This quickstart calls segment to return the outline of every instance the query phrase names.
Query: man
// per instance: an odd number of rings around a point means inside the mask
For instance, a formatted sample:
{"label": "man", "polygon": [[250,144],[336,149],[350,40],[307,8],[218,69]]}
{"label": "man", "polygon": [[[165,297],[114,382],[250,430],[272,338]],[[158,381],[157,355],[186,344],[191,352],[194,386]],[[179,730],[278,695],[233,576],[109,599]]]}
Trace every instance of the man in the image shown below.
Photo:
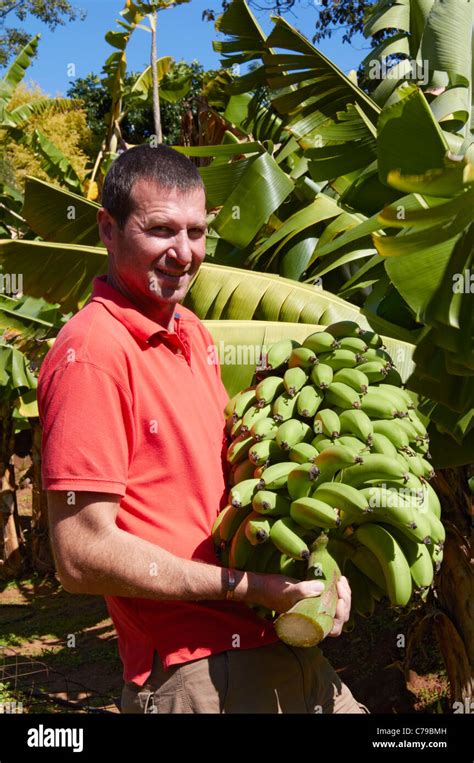
{"label": "man", "polygon": [[[67,592],[103,595],[117,631],[124,681],[121,712],[225,713],[242,712],[364,712],[318,650],[293,649],[278,641],[272,624],[259,619],[246,603],[259,604],[282,613],[300,599],[320,594],[321,582],[302,582],[280,575],[267,575],[222,569],[217,562],[210,533],[214,519],[226,502],[224,408],[227,398],[218,367],[208,362],[212,337],[193,313],[180,305],[205,256],[206,220],[205,193],[199,172],[186,157],[167,147],[140,146],[126,151],[113,164],[106,178],[98,218],[100,236],[109,253],[107,276],[95,279],[91,301],[62,329],[40,372],[39,404],[43,430],[43,481],[48,497],[51,538],[59,577]],[[343,577],[333,635],[339,635],[350,611],[350,588]]]}

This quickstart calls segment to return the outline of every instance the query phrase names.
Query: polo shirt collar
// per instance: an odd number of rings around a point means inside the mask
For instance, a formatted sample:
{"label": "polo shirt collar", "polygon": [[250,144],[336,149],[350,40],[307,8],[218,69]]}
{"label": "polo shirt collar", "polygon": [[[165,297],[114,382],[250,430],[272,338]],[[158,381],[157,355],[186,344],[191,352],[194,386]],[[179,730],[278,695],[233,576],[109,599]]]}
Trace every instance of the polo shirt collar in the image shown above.
{"label": "polo shirt collar", "polygon": [[[160,334],[162,338],[176,335],[172,332],[168,332],[167,328],[147,317],[131,302],[107,282],[107,275],[94,277],[92,291],[91,302],[97,302],[103,304],[106,309],[118,320],[123,324],[134,337],[143,342],[148,343],[154,335]],[[175,318],[179,318],[180,314],[175,312]]]}

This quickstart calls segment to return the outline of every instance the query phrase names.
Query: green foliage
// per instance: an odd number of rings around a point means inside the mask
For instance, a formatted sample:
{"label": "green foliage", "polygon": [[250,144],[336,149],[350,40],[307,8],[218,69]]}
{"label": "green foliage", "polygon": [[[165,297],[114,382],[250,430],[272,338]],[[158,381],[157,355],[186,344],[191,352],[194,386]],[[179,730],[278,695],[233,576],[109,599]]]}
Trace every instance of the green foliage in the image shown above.
{"label": "green foliage", "polygon": [[[181,123],[183,116],[191,112],[193,120],[197,119],[199,104],[198,99],[206,82],[216,75],[216,71],[205,71],[199,61],[195,60],[190,63],[183,61],[175,63],[170,73],[164,76],[160,84],[160,100],[163,136],[163,142],[172,145],[180,143]],[[111,97],[105,89],[103,81],[98,75],[91,73],[84,78],[77,78],[68,89],[68,97],[81,101],[87,116],[87,125],[91,132],[91,140],[87,148],[87,154],[94,159],[100,147],[104,133],[104,121],[111,108]],[[122,136],[127,144],[140,144],[146,142],[154,132],[151,92],[145,102],[138,102],[130,108],[120,125]],[[166,91],[172,91],[174,84],[189,78],[190,83],[189,92],[174,103],[166,100]],[[132,72],[125,76],[124,82],[127,89],[131,89],[141,74],[137,72]]]}
{"label": "green foliage", "polygon": [[[85,179],[89,158],[87,151],[91,141],[91,134],[87,126],[85,110],[76,108],[62,113],[55,111],[54,108],[46,108],[40,113],[32,113],[22,130],[23,141],[14,140],[6,141],[6,129],[0,129],[0,140],[3,158],[13,170],[14,174],[15,187],[22,189],[26,175],[32,175],[45,180],[51,180],[59,185],[65,185],[62,174],[53,173],[47,159],[34,139],[35,133],[39,132],[45,139],[53,142],[58,150],[67,158],[67,163],[81,179]],[[25,104],[33,104],[41,102],[47,95],[36,85],[27,86],[21,83],[14,92],[9,103],[9,109],[13,110]]]}

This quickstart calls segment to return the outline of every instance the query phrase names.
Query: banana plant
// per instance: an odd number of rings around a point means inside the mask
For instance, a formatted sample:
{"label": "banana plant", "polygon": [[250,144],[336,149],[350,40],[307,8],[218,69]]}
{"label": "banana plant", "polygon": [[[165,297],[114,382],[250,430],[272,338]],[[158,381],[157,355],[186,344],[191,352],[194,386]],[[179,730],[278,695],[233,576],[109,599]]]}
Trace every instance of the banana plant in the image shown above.
{"label": "banana plant", "polygon": [[[472,337],[470,329],[456,327],[448,315],[437,325],[436,338],[449,354],[441,354],[429,384],[425,383],[428,366],[432,363],[434,314],[422,306],[437,304],[443,273],[451,274],[444,284],[449,293],[454,275],[468,268],[469,234],[473,211],[469,189],[473,150],[468,121],[473,90],[470,82],[472,5],[462,0],[459,17],[454,18],[452,3],[429,2],[378,3],[367,24],[367,34],[390,26],[396,16],[404,33],[370,54],[376,64],[392,53],[411,55],[419,62],[423,53],[429,76],[424,86],[408,80],[406,69],[385,98],[369,96],[353,80],[343,74],[282,17],[273,17],[274,27],[267,39],[244,0],[234,0],[215,26],[231,39],[215,43],[224,65],[233,67],[257,60],[261,65],[238,78],[222,73],[214,87],[215,101],[222,104],[232,127],[243,128],[239,108],[253,102],[257,89],[265,84],[270,97],[268,113],[278,119],[283,133],[290,137],[280,143],[262,141],[269,156],[231,159],[225,166],[210,146],[207,151],[216,158],[206,170],[208,186],[232,179],[231,190],[211,223],[218,236],[214,251],[228,256],[224,262],[281,273],[297,280],[323,278],[328,288],[393,322],[418,331],[414,336],[425,337],[417,351],[418,369],[407,384],[426,393],[425,408],[442,429],[432,428],[438,454],[451,452],[457,463],[469,461],[474,455],[474,432],[471,361]],[[397,182],[397,172],[402,176],[456,175],[455,165],[465,174],[461,186],[434,191],[434,183]],[[456,294],[456,301],[463,316],[468,308],[469,294]],[[451,449],[440,447],[448,431],[454,437]],[[463,198],[462,212],[453,218],[452,208]],[[400,234],[393,236],[393,220],[399,219]],[[202,149],[181,149],[191,155],[202,155]],[[441,79],[445,82],[443,92],[437,95]],[[430,219],[438,219],[438,227],[430,227]],[[255,136],[252,132],[246,138],[251,143]],[[264,185],[273,190],[264,195]],[[242,105],[234,99],[246,98]]]}

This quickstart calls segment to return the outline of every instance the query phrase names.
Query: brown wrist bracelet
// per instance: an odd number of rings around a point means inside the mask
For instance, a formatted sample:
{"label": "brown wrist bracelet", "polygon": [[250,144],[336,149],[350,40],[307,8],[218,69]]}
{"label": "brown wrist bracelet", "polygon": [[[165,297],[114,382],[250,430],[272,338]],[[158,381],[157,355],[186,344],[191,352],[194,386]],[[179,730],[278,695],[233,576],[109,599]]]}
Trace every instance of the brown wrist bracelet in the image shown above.
{"label": "brown wrist bracelet", "polygon": [[236,585],[235,571],[229,567],[227,570],[226,597],[224,597],[228,600],[232,600],[234,596],[234,593]]}

